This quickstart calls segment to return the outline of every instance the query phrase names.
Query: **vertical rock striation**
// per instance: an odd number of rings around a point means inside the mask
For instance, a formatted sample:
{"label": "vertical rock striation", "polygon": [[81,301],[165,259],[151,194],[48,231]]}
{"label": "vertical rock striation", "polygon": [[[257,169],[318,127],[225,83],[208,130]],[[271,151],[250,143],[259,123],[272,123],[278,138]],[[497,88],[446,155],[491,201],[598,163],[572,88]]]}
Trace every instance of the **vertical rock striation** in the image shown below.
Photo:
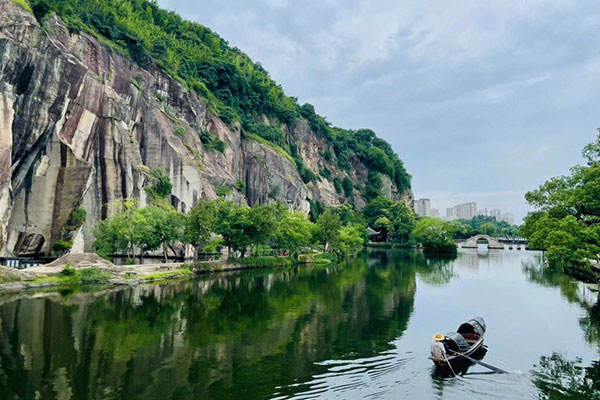
{"label": "vertical rock striation", "polygon": [[[180,210],[187,211],[199,198],[215,199],[217,186],[233,186],[238,179],[246,183],[245,193],[233,193],[233,198],[251,204],[273,200],[283,201],[296,209],[308,212],[312,200],[328,205],[337,205],[347,201],[326,178],[307,185],[301,179],[293,162],[270,146],[242,136],[239,125],[231,127],[209,112],[205,104],[198,96],[158,69],[143,69],[111,47],[88,35],[71,33],[57,17],[45,18],[43,28],[32,15],[10,0],[0,0],[0,254],[32,255],[50,253],[71,213],[82,206],[87,212],[87,220],[75,237],[74,251],[90,251],[92,239],[91,228],[100,220],[111,214],[111,201],[133,196],[146,203],[144,187],[149,169],[160,168],[168,174],[173,184],[171,203]],[[327,147],[303,120],[298,120],[287,133],[296,141],[306,166],[316,174],[326,167],[340,177],[348,175],[325,162],[321,156]],[[205,149],[197,133],[204,129],[227,143],[224,153]],[[409,199],[410,193],[396,193],[392,182],[384,179],[384,193],[395,199]],[[366,169],[359,166],[350,178],[359,186],[366,178]],[[364,203],[358,194],[356,204]]]}

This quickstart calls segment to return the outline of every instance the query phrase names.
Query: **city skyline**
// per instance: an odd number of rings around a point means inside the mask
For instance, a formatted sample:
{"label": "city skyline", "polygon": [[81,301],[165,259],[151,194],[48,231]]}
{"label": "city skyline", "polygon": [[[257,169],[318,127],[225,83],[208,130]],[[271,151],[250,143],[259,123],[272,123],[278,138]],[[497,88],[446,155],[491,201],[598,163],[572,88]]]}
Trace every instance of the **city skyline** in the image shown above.
{"label": "city skyline", "polygon": [[445,216],[441,216],[438,208],[432,207],[432,201],[428,198],[421,198],[414,200],[413,205],[414,210],[417,215],[423,217],[428,217],[439,218],[451,221],[457,219],[471,219],[476,216],[481,216],[492,217],[499,221],[505,221],[511,225],[515,225],[515,217],[513,213],[505,212],[498,208],[490,209],[486,207],[479,209],[477,202],[468,202],[457,204],[446,208]]}

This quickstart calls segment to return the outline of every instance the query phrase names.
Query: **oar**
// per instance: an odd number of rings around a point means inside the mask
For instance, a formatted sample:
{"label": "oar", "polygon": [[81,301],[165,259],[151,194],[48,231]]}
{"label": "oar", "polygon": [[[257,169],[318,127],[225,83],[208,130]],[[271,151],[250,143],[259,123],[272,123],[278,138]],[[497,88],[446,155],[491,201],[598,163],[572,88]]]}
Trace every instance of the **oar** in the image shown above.
{"label": "oar", "polygon": [[508,372],[501,369],[488,364],[481,361],[473,358],[461,353],[449,349],[449,351],[457,355],[459,355],[469,360],[474,363],[478,364],[491,370],[497,373],[508,373]]}

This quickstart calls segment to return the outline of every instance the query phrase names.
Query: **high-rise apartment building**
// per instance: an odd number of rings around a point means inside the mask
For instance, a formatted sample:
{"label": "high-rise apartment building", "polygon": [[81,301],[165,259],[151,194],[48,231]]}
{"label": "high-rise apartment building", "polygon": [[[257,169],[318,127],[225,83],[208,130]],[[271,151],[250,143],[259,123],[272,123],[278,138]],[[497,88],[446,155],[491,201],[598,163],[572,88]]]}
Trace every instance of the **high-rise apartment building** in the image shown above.
{"label": "high-rise apartment building", "polygon": [[454,213],[455,218],[460,219],[471,219],[477,215],[477,203],[473,202],[466,203],[460,204],[453,207]]}
{"label": "high-rise apartment building", "polygon": [[494,217],[497,221],[500,221],[502,217],[502,214],[500,210],[498,209],[492,209],[494,210],[490,210],[489,215],[490,217]]}
{"label": "high-rise apartment building", "polygon": [[434,208],[431,208],[430,215],[430,216],[434,218],[438,218],[440,217],[440,213],[438,209]]}
{"label": "high-rise apartment building", "polygon": [[423,199],[418,199],[416,203],[415,210],[416,214],[422,217],[427,217],[431,216],[431,203],[430,199],[426,198],[421,198]]}
{"label": "high-rise apartment building", "polygon": [[503,213],[500,219],[502,221],[506,222],[511,225],[514,225],[514,215],[510,213]]}
{"label": "high-rise apartment building", "polygon": [[450,221],[451,221],[457,218],[456,217],[454,214],[454,208],[452,207],[446,209],[446,219]]}

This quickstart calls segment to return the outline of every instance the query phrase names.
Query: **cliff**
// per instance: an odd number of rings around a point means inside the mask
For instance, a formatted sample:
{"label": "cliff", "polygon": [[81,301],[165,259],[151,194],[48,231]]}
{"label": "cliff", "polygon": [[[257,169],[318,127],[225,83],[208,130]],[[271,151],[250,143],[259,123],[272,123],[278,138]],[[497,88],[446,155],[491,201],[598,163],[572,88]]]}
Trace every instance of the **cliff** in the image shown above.
{"label": "cliff", "polygon": [[[194,91],[153,64],[142,68],[129,57],[101,38],[90,34],[72,32],[55,13],[45,17],[42,26],[30,12],[9,0],[0,0],[0,255],[50,254],[54,244],[61,236],[73,211],[82,208],[88,213],[85,222],[74,234],[73,252],[90,251],[92,238],[91,229],[97,222],[111,214],[110,203],[117,198],[136,197],[145,205],[146,195],[144,190],[150,169],[163,169],[173,184],[171,202],[178,210],[187,211],[199,198],[214,199],[225,185],[231,187],[228,197],[250,204],[274,200],[282,201],[308,213],[311,203],[334,206],[350,201],[360,207],[366,202],[358,189],[349,198],[334,185],[334,180],[348,177],[356,188],[364,187],[370,169],[360,160],[353,157],[350,173],[337,167],[335,156],[328,161],[322,156],[330,146],[302,117],[281,127],[289,141],[295,143],[304,166],[316,175],[325,170],[331,172],[329,177],[320,176],[307,183],[300,175],[297,160],[276,145],[244,132],[239,122],[226,123],[209,109],[206,102]],[[386,176],[382,176],[381,192],[392,199],[411,201],[410,189],[401,190]],[[207,133],[211,140],[225,142],[219,151],[202,139]]]}

